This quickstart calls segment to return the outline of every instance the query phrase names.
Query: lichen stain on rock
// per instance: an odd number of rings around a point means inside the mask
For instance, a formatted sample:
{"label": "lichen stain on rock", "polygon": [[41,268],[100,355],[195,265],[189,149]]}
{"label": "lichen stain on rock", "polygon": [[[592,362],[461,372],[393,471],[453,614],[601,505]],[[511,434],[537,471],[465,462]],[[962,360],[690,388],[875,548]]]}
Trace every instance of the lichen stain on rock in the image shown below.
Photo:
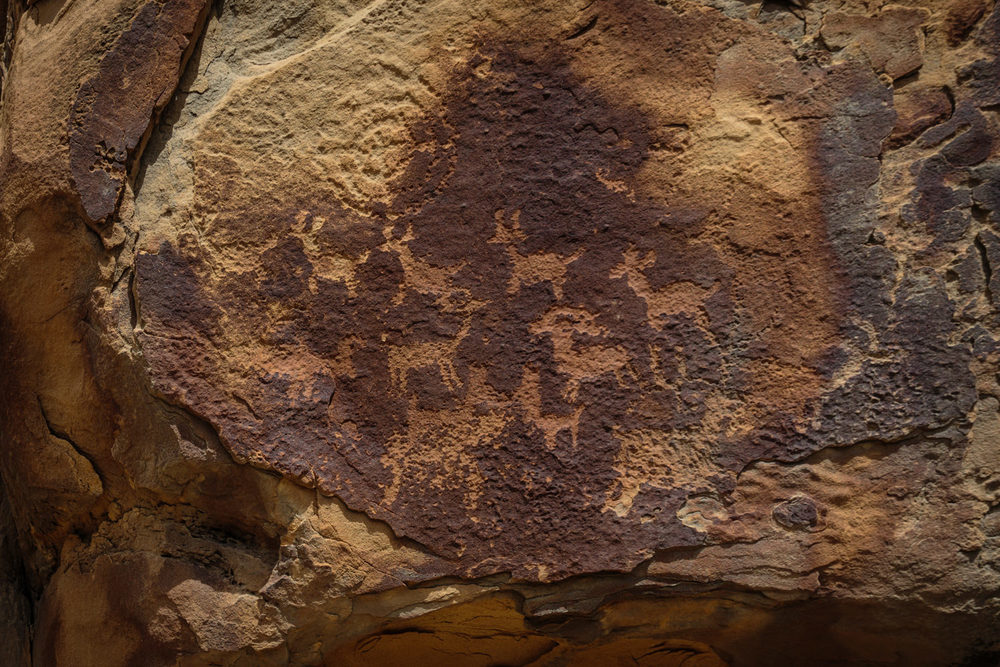
{"label": "lichen stain on rock", "polygon": [[[768,316],[747,293],[775,291],[724,251],[711,201],[672,209],[648,194],[636,176],[649,159],[653,120],[633,106],[614,102],[582,81],[558,45],[484,38],[454,73],[442,110],[410,126],[415,150],[388,203],[374,201],[364,210],[299,195],[284,208],[222,210],[211,222],[212,239],[251,268],[218,276],[203,267],[198,243],[138,258],[137,270],[145,351],[160,391],[214,423],[237,459],[276,470],[343,499],[472,574],[506,571],[543,579],[587,571],[629,568],[657,548],[697,544],[704,538],[675,518],[688,495],[726,490],[735,472],[763,451],[754,434],[802,422],[823,388],[820,364],[836,330],[835,298],[819,293],[809,311],[789,314],[782,337],[801,335],[803,355],[790,373],[769,331],[757,325]],[[807,241],[796,255],[776,255],[794,289],[798,267],[828,267],[818,202],[798,224]],[[784,381],[757,382],[767,368]],[[199,280],[212,287],[188,296]],[[671,39],[651,30],[642,39]]]}

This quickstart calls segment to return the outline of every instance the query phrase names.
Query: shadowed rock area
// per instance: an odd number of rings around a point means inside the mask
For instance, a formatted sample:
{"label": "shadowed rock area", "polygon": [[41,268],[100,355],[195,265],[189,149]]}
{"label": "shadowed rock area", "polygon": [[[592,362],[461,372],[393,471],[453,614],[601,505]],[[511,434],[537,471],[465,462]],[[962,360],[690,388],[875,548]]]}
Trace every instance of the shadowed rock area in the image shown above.
{"label": "shadowed rock area", "polygon": [[994,0],[585,0],[566,2],[419,0],[41,0],[5,2],[0,99],[0,598],[0,653],[9,665],[995,665],[1000,658],[1000,334],[995,299],[1000,261],[1000,8]]}

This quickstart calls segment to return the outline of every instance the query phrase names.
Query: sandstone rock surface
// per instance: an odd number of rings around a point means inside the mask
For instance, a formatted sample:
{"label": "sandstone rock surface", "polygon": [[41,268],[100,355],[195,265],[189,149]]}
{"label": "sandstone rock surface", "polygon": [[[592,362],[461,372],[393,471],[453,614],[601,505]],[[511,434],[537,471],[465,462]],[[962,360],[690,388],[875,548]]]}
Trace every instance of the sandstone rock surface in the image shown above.
{"label": "sandstone rock surface", "polygon": [[573,0],[561,2],[466,0],[5,0],[0,118],[0,470],[0,652],[11,665],[964,665],[1000,661],[1000,86],[1000,6],[993,0]]}

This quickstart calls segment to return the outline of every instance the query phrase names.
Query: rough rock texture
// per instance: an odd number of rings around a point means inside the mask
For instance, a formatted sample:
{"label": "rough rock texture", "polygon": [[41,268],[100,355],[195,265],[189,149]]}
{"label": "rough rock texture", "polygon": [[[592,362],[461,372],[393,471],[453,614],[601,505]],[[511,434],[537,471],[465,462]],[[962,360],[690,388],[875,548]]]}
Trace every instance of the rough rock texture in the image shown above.
{"label": "rough rock texture", "polygon": [[559,2],[464,0],[4,0],[0,107],[0,474],[0,648],[5,664],[64,665],[992,665],[1000,661],[1000,237],[1000,6],[992,0],[572,0]]}

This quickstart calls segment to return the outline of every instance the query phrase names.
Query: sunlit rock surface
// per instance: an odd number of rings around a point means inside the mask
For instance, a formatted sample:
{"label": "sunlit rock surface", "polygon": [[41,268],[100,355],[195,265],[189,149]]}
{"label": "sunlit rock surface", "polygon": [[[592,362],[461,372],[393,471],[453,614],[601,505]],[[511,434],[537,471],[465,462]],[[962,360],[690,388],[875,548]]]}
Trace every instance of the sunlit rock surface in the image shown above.
{"label": "sunlit rock surface", "polygon": [[6,0],[0,114],[0,473],[0,651],[10,665],[995,665],[1000,658],[1000,330],[1000,9],[993,0],[626,0],[516,1]]}

